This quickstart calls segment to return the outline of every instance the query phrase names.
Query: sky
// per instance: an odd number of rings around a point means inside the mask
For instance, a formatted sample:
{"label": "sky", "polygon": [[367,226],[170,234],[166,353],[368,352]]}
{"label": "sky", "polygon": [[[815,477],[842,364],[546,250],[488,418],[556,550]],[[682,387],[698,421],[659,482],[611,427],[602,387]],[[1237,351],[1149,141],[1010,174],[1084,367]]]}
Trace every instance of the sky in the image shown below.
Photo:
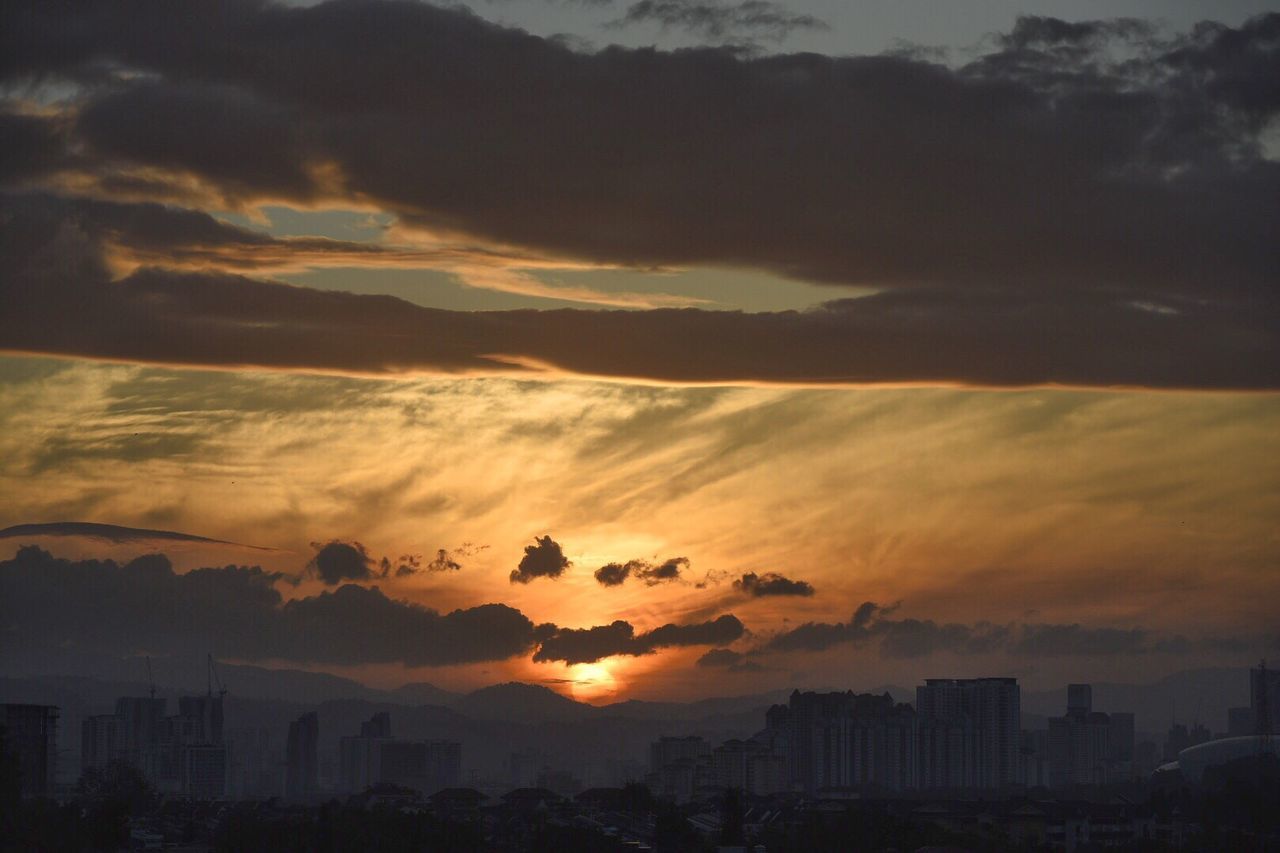
{"label": "sky", "polygon": [[0,10],[0,664],[6,672],[85,672],[144,653],[333,672],[381,687],[422,680],[455,690],[519,679],[587,701],[702,698],[793,686],[864,689],[940,676],[1012,675],[1040,690],[1079,680],[1144,680],[1191,667],[1246,664],[1280,649],[1273,602],[1280,600],[1280,10],[1268,3],[762,2],[758,0],[484,0],[446,7],[414,2],[103,2],[70,8],[14,2]]}

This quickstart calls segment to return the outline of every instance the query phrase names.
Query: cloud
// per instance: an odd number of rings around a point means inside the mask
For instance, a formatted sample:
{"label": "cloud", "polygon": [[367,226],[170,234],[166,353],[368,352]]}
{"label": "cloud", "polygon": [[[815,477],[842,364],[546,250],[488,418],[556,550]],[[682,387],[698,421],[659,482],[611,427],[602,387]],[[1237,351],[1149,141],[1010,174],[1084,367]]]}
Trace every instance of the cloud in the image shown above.
{"label": "cloud", "polygon": [[704,668],[723,668],[730,672],[761,672],[767,669],[760,664],[750,660],[742,653],[723,648],[716,648],[705,653],[696,661],[696,666]]}
{"label": "cloud", "polygon": [[355,373],[531,374],[546,371],[671,382],[750,383],[950,383],[1008,387],[1044,385],[1280,389],[1280,301],[1273,297],[1248,300],[1169,300],[1135,303],[1126,295],[1086,292],[1047,294],[913,290],[835,301],[808,311],[751,314],[697,310],[452,312],[415,306],[392,297],[323,291],[219,273],[143,268],[116,280],[109,270],[100,240],[73,217],[9,198],[0,213],[0,295],[8,309],[0,315],[0,349],[170,364],[235,367],[242,365]]}
{"label": "cloud", "polygon": [[639,0],[628,7],[623,17],[609,24],[615,27],[641,23],[657,23],[664,29],[681,29],[693,35],[713,41],[732,41],[744,38],[763,38],[779,42],[798,29],[828,29],[827,23],[811,15],[791,12],[783,6],[766,0],[741,0],[737,2],[719,2],[715,0]]}
{"label": "cloud", "polygon": [[112,561],[56,559],[42,549],[21,547],[14,559],[0,562],[0,622],[4,627],[8,652],[38,657],[44,649],[88,649],[113,654],[157,653],[202,655],[210,650],[229,658],[343,665],[398,662],[409,666],[454,664],[507,659],[528,652],[550,628],[538,628],[518,610],[499,603],[444,612],[389,598],[377,588],[347,584],[318,595],[285,601],[275,587],[286,576],[253,567],[204,568],[177,575],[164,555],[149,555],[122,566]]}
{"label": "cloud", "polygon": [[681,580],[681,571],[689,567],[690,561],[685,557],[673,557],[657,564],[641,559],[631,560],[625,563],[610,563],[596,570],[594,577],[603,586],[618,586],[625,582],[628,577],[633,577],[649,586],[655,586],[663,583]]}
{"label": "cloud", "polygon": [[[789,278],[878,289],[875,295],[803,311],[751,315],[697,310],[451,313],[416,309],[394,299],[319,292],[226,275],[226,268],[261,269],[322,262],[399,263],[392,248],[249,237],[194,217],[184,225],[212,242],[145,243],[156,226],[124,222],[122,211],[76,200],[74,212],[40,211],[32,200],[5,199],[5,248],[0,349],[113,359],[357,372],[530,372],[538,369],[668,382],[903,383],[1265,389],[1280,387],[1280,301],[1275,297],[1280,168],[1266,146],[1280,105],[1273,86],[1277,14],[1167,37],[1134,23],[1024,19],[969,64],[952,68],[911,57],[744,56],[728,48],[666,52],[613,47],[590,55],[454,10],[407,2],[226,5],[212,0],[151,9],[145,30],[126,26],[132,5],[119,0],[70,10],[26,3],[0,6],[0,79],[11,92],[34,80],[64,81],[74,94],[41,114],[9,98],[0,130],[22,155],[6,166],[6,187],[239,208],[265,203],[374,205],[396,217],[403,232],[445,233],[466,257],[425,256],[507,289],[533,286],[510,258],[482,264],[484,250],[560,264],[763,269]],[[510,98],[510,79],[524,80],[519,100]],[[135,271],[114,282],[122,257]]]}
{"label": "cloud", "polygon": [[597,569],[594,574],[597,582],[604,586],[617,586],[623,584],[630,572],[630,564],[610,563]]}
{"label": "cloud", "polygon": [[[994,624],[982,621],[972,624],[946,623],[910,618],[896,619],[890,618],[896,607],[884,608],[872,602],[864,602],[847,623],[808,622],[776,635],[760,647],[761,652],[821,651],[843,644],[861,645],[875,643],[882,658],[919,658],[942,652],[965,655],[1002,653],[1030,658],[1153,654],[1184,654],[1191,646],[1184,636],[1161,640],[1144,628],[1087,627],[1079,624],[1026,623]],[[1223,645],[1221,639],[1207,638],[1199,644],[1206,647]]]}
{"label": "cloud", "polygon": [[[4,81],[62,78],[78,83],[75,107],[58,116],[67,149],[82,152],[65,184],[78,187],[109,176],[193,186],[228,201],[361,199],[417,223],[575,258],[643,266],[702,264],[759,268],[806,279],[885,287],[1000,287],[1017,292],[1096,288],[1200,296],[1266,292],[1275,282],[1274,236],[1280,169],[1264,155],[1264,134],[1280,103],[1268,81],[1274,76],[1276,15],[1259,16],[1236,28],[1214,25],[1162,39],[1127,26],[1028,19],[967,65],[952,68],[904,56],[830,57],[806,54],[745,58],[726,48],[668,52],[611,48],[587,55],[455,9],[400,2],[324,3],[308,7],[243,3],[231,14],[213,0],[150,10],[145,32],[125,26],[132,4],[119,0],[67,11],[42,4],[6,4],[1,21]],[[640,10],[714,8],[749,18],[770,6],[699,2],[632,5]],[[513,79],[523,80],[520,99],[509,97]]]}
{"label": "cloud", "polygon": [[366,580],[374,577],[375,560],[370,556],[362,543],[355,541],[349,543],[335,540],[325,543],[312,542],[310,546],[317,551],[305,568],[328,585],[336,585],[349,580]]}
{"label": "cloud", "polygon": [[560,544],[556,542],[549,536],[535,537],[535,545],[525,546],[525,553],[516,569],[512,570],[509,582],[527,584],[536,578],[542,577],[556,579],[573,564],[564,555]]}
{"label": "cloud", "polygon": [[0,530],[0,538],[16,538],[46,536],[95,538],[117,543],[148,541],[176,541],[208,544],[229,545],[240,548],[269,551],[273,549],[198,536],[174,531],[142,529],[109,524],[82,522],[55,522],[49,523],[19,524]]}
{"label": "cloud", "polygon": [[680,625],[670,623],[637,635],[629,622],[618,620],[610,624],[583,629],[560,628],[543,640],[533,659],[540,662],[563,661],[568,664],[589,663],[614,655],[640,656],[654,653],[657,649],[667,647],[726,644],[740,638],[745,631],[741,621],[730,613],[710,621]]}
{"label": "cloud", "polygon": [[462,566],[447,549],[438,549],[437,553],[435,558],[427,564],[427,570],[432,572],[451,571],[456,571],[461,570]]}
{"label": "cloud", "polygon": [[733,582],[734,589],[754,597],[779,596],[812,596],[815,591],[811,584],[802,580],[791,580],[777,573],[769,572],[761,576],[754,573],[744,573],[741,578]]}

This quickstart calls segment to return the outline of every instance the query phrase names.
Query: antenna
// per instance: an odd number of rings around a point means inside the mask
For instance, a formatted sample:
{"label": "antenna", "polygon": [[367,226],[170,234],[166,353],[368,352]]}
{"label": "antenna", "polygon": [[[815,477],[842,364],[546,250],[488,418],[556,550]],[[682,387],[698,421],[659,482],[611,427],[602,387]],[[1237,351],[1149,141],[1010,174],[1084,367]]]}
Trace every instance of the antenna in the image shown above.
{"label": "antenna", "polygon": [[150,657],[148,654],[145,659],[147,668],[149,687],[149,697],[154,700],[156,694],[156,690]]}

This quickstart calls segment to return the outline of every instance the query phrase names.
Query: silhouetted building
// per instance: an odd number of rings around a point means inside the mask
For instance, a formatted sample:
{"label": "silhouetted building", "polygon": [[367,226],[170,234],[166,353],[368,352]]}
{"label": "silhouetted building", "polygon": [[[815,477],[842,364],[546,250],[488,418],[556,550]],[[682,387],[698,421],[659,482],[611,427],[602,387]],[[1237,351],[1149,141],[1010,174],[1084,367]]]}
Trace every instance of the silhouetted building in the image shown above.
{"label": "silhouetted building", "polygon": [[228,737],[228,752],[231,762],[228,774],[228,793],[234,799],[263,799],[279,796],[283,788],[283,777],[277,744],[269,728],[260,727],[233,730]]}
{"label": "silhouetted building", "polygon": [[1112,766],[1112,778],[1126,778],[1131,777],[1135,758],[1135,718],[1133,712],[1109,712],[1110,722],[1108,759]]}
{"label": "silhouetted building", "polygon": [[128,753],[124,720],[120,717],[115,715],[93,715],[84,719],[81,728],[81,770],[102,769],[113,761],[127,760]]}
{"label": "silhouetted building", "polygon": [[1048,741],[1050,762],[1050,787],[1060,788],[1072,785],[1102,785],[1108,781],[1111,755],[1110,737],[1111,731],[1111,718],[1106,714],[1092,711],[1091,685],[1075,684],[1068,686],[1067,715],[1049,719]]}
{"label": "silhouetted building", "polygon": [[874,785],[893,792],[916,787],[916,720],[914,711],[909,705],[895,704],[889,695],[855,694],[851,691],[831,693],[797,692],[793,692],[787,706],[774,706],[766,716],[766,730],[761,736],[779,755],[785,755],[789,783],[811,794],[825,788]]}
{"label": "silhouetted building", "polygon": [[20,795],[24,798],[51,796],[56,775],[56,735],[59,710],[56,706],[25,704],[2,704],[0,708],[0,749],[15,758],[18,766]]}
{"label": "silhouetted building", "polygon": [[736,788],[748,794],[759,796],[767,796],[788,790],[787,766],[784,757],[773,752],[767,745],[750,740],[746,741],[730,739],[711,751],[711,766],[715,785],[719,788]]}
{"label": "silhouetted building", "polygon": [[416,790],[428,796],[443,788],[458,786],[461,775],[461,745],[457,742],[441,740],[413,740],[392,738],[390,717],[387,712],[380,712],[368,721],[361,724],[361,735],[340,738],[338,789],[345,793],[360,793],[372,785],[387,784]]}
{"label": "silhouetted building", "polygon": [[193,720],[194,726],[191,735],[195,743],[220,745],[223,741],[223,696],[210,694],[202,696],[179,697],[179,716]]}
{"label": "silhouetted building", "polygon": [[199,800],[211,800],[224,799],[227,795],[228,761],[228,751],[224,745],[204,744],[193,744],[182,747],[180,751],[180,789],[183,795],[190,799]]}
{"label": "silhouetted building", "polygon": [[1252,707],[1233,707],[1228,709],[1227,715],[1228,721],[1228,737],[1235,737],[1248,736],[1256,733],[1256,726]]}
{"label": "silhouetted building", "polygon": [[1203,724],[1195,723],[1189,730],[1184,724],[1174,723],[1167,734],[1163,752],[1163,761],[1168,762],[1175,761],[1182,750],[1208,741],[1212,738],[1209,731]]}
{"label": "silhouetted building", "polygon": [[1020,693],[1016,678],[980,678],[976,679],[929,679],[917,689],[917,721],[919,737],[919,785],[924,788],[997,788],[1016,782],[1020,742]]}
{"label": "silhouetted building", "polygon": [[1250,699],[1254,725],[1254,734],[1269,736],[1280,735],[1280,670],[1267,668],[1265,664],[1250,669]]}
{"label": "silhouetted building", "polygon": [[1019,757],[1020,765],[1017,781],[1029,787],[1047,787],[1050,783],[1050,768],[1048,739],[1049,733],[1047,729],[1022,730]]}
{"label": "silhouetted building", "polygon": [[459,743],[441,740],[430,740],[424,741],[387,739],[378,741],[379,766],[378,781],[409,787],[429,795],[439,790],[456,786],[460,779],[461,747]]}
{"label": "silhouetted building", "polygon": [[122,720],[124,739],[124,748],[127,760],[145,772],[146,766],[150,761],[150,754],[158,740],[161,721],[165,718],[166,702],[165,698],[145,697],[121,697],[116,700],[115,715]]}
{"label": "silhouetted building", "polygon": [[650,745],[650,770],[656,771],[681,759],[696,759],[710,754],[710,747],[703,738],[696,736],[680,737],[664,736]]}
{"label": "silhouetted building", "polygon": [[389,712],[378,712],[370,720],[362,723],[360,736],[366,738],[387,738],[391,737],[391,725]]}
{"label": "silhouetted building", "polygon": [[286,754],[286,770],[285,795],[288,800],[299,802],[309,802],[318,795],[318,747],[319,735],[318,716],[314,711],[302,715],[289,726]]}

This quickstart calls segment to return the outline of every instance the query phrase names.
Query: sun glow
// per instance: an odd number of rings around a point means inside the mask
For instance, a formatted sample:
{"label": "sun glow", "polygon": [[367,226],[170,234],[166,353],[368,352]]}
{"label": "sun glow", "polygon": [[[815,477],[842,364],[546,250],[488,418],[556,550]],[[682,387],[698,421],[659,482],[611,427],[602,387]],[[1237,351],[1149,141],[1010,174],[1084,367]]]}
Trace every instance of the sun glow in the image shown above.
{"label": "sun glow", "polygon": [[575,699],[586,702],[592,702],[612,696],[616,691],[618,686],[616,680],[608,667],[600,663],[574,665],[571,669],[571,690]]}

